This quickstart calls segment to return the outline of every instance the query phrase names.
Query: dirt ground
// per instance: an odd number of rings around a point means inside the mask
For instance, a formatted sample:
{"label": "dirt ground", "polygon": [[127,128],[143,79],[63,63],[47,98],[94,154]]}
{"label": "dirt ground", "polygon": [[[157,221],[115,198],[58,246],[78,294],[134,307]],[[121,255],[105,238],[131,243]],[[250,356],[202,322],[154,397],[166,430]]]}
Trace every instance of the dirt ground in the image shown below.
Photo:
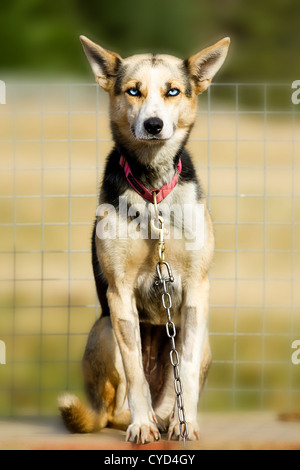
{"label": "dirt ground", "polygon": [[[202,432],[200,441],[188,443],[187,449],[192,451],[197,450],[300,450],[300,422],[280,422],[273,413],[253,413],[225,414],[203,413],[199,418]],[[91,435],[70,435],[63,427],[58,418],[32,420],[24,419],[0,420],[0,450],[7,450],[127,450],[176,451],[183,450],[183,444],[176,442],[167,442],[166,436],[162,436],[162,440],[158,443],[141,446],[125,443],[125,433],[109,429],[105,429],[99,433]]]}

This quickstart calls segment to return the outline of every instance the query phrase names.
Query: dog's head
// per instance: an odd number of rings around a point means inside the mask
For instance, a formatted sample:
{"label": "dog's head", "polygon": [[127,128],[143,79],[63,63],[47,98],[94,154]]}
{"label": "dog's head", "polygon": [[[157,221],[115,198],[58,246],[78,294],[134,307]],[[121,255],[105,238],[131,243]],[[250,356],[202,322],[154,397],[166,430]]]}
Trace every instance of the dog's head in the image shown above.
{"label": "dog's head", "polygon": [[123,59],[117,54],[102,48],[82,35],[81,40],[86,54],[99,85],[110,94],[110,107],[113,132],[117,133],[123,143],[135,148],[139,145],[162,145],[170,142],[175,144],[183,141],[188,134],[194,122],[196,114],[196,97],[208,88],[214,76],[223,64],[227,55],[230,39],[226,38],[184,61],[172,56],[151,54],[137,55]]}

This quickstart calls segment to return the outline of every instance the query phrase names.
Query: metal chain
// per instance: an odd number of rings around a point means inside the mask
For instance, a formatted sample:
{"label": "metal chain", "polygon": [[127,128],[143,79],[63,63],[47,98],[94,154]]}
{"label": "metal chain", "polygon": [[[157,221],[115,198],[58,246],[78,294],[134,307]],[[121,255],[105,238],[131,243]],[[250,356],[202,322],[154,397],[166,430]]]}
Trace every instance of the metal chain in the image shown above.
{"label": "metal chain", "polygon": [[[172,319],[171,313],[172,305],[172,299],[170,294],[168,291],[168,283],[173,283],[174,279],[171,268],[169,263],[165,261],[165,243],[164,238],[166,231],[164,225],[164,219],[159,215],[157,202],[156,199],[156,195],[154,192],[154,203],[156,214],[156,218],[153,222],[153,229],[159,233],[158,253],[159,259],[156,269],[159,280],[155,282],[157,286],[162,285],[163,289],[162,298],[162,303],[163,307],[166,311],[167,316],[166,331],[171,343],[170,358],[171,365],[173,366],[174,378],[174,387],[176,395],[176,400],[180,430],[180,435],[185,444],[189,435],[188,427],[185,416],[182,381],[180,375],[180,360],[175,341],[176,335],[176,327]],[[167,267],[168,276],[164,277],[162,270],[163,266]],[[158,220],[160,227],[156,228],[154,221]]]}

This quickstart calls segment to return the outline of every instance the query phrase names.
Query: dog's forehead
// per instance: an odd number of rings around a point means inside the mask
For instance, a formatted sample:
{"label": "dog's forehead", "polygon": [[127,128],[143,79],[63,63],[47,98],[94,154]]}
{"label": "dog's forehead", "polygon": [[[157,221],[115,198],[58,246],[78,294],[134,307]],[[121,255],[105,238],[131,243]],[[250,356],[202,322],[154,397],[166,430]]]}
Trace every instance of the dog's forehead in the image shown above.
{"label": "dog's forehead", "polygon": [[158,54],[138,54],[128,58],[123,61],[124,71],[123,76],[125,80],[128,79],[138,78],[145,75],[150,69],[154,68],[160,72],[168,78],[173,77],[178,79],[182,78],[184,74],[184,70],[183,61],[176,57],[170,55]]}

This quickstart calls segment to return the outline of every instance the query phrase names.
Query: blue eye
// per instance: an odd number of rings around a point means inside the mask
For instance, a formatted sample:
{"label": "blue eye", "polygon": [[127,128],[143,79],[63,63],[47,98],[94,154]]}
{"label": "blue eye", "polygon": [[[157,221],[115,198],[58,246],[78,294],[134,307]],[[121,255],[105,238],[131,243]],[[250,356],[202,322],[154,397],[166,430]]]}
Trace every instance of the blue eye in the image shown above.
{"label": "blue eye", "polygon": [[136,88],[131,88],[127,90],[127,93],[131,96],[136,97],[140,97],[141,95],[140,91]]}
{"label": "blue eye", "polygon": [[170,90],[169,91],[167,94],[168,97],[174,97],[179,95],[180,94],[180,90],[175,88],[174,88]]}

